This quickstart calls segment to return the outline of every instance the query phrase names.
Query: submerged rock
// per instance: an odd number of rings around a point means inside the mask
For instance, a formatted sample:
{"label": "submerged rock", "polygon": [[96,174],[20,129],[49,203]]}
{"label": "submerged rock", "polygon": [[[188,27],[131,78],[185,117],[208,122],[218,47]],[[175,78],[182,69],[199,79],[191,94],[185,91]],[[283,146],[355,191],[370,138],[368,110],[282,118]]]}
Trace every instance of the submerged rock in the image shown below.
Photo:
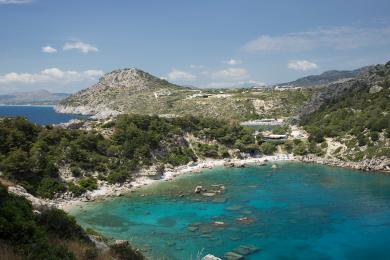
{"label": "submerged rock", "polygon": [[194,232],[198,230],[199,228],[195,226],[189,226],[187,229],[192,232]]}
{"label": "submerged rock", "polygon": [[204,192],[206,193],[202,193],[202,195],[208,197],[212,197],[216,195],[216,193],[212,192]]}
{"label": "submerged rock", "polygon": [[244,217],[238,217],[240,218],[236,218],[236,221],[240,223],[246,224],[250,224],[256,221],[255,220],[254,218]]}
{"label": "submerged rock", "polygon": [[226,210],[231,211],[237,211],[242,209],[244,207],[240,205],[233,205],[228,207],[227,206]]}
{"label": "submerged rock", "polygon": [[244,256],[249,255],[253,253],[257,252],[261,249],[260,248],[250,245],[240,245],[240,246],[234,249],[233,251],[236,253]]}
{"label": "submerged rock", "polygon": [[234,252],[228,252],[224,254],[224,258],[227,260],[240,260],[244,259],[244,256],[241,255]]}

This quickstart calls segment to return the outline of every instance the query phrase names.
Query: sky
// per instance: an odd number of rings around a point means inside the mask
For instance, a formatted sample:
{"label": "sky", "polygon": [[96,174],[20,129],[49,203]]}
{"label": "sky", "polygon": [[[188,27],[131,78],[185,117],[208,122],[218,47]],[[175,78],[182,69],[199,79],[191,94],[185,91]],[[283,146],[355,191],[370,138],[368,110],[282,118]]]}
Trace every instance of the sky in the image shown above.
{"label": "sky", "polygon": [[115,69],[135,67],[177,84],[211,88],[271,84],[290,81],[306,75],[318,74],[330,69],[349,70],[372,64],[384,63],[390,60],[390,0],[330,0],[324,1],[302,0],[163,0],[81,0],[0,0],[0,93],[46,89],[50,91],[71,93],[90,86],[98,80],[100,76]]}

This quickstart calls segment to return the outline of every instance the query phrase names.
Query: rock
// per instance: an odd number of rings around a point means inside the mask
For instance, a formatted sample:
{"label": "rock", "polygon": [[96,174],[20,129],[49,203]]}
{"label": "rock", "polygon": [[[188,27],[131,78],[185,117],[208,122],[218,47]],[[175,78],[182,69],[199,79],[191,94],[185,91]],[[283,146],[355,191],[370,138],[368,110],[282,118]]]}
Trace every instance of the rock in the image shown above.
{"label": "rock", "polygon": [[208,197],[212,197],[216,195],[216,193],[212,192],[204,192],[206,193],[202,193],[202,195]]}
{"label": "rock", "polygon": [[172,241],[168,241],[166,242],[167,246],[172,247],[176,245],[176,242]]}
{"label": "rock", "polygon": [[219,258],[213,255],[209,254],[208,254],[201,259],[203,260],[221,260],[221,258]]}
{"label": "rock", "polygon": [[254,218],[244,217],[238,217],[240,218],[236,218],[236,221],[240,223],[246,224],[250,224],[256,221],[255,220]]}
{"label": "rock", "polygon": [[234,252],[228,252],[224,254],[224,258],[227,260],[241,260],[245,258],[241,255]]}
{"label": "rock", "polygon": [[127,245],[130,243],[126,240],[115,240],[115,245]]}
{"label": "rock", "polygon": [[238,247],[233,250],[236,253],[244,256],[249,255],[253,253],[258,252],[260,249],[256,247],[251,245],[247,246],[246,245],[242,245]]}
{"label": "rock", "polygon": [[223,226],[226,224],[222,221],[213,221],[211,224],[215,226]]}
{"label": "rock", "polygon": [[196,187],[194,191],[196,193],[200,193],[204,190],[203,187],[204,186],[199,186],[201,185],[197,186]]}
{"label": "rock", "polygon": [[233,205],[228,207],[227,206],[226,210],[231,211],[237,211],[242,209],[244,207],[240,205]]}
{"label": "rock", "polygon": [[198,230],[199,228],[195,226],[189,226],[188,229],[190,232],[194,232]]}
{"label": "rock", "polygon": [[272,167],[272,169],[277,169],[279,167],[275,164],[273,164]]}
{"label": "rock", "polygon": [[378,85],[375,85],[373,86],[369,89],[369,93],[372,94],[374,94],[379,92],[384,88]]}
{"label": "rock", "polygon": [[217,203],[225,203],[227,199],[222,197],[216,197],[218,198],[214,198],[212,201],[212,202]]}

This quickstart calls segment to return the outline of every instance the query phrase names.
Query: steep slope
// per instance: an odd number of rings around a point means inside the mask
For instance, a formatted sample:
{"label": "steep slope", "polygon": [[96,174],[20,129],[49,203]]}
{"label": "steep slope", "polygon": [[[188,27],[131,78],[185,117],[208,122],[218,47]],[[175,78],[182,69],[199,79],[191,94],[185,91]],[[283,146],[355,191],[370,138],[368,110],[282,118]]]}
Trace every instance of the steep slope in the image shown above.
{"label": "steep slope", "polygon": [[130,69],[116,70],[109,73],[100,78],[99,82],[94,85],[71,96],[61,102],[56,108],[58,112],[75,113],[104,116],[110,114],[116,114],[131,110],[137,110],[141,107],[147,111],[158,111],[164,108],[163,103],[158,101],[158,97],[163,96],[169,96],[173,92],[185,91],[186,89],[172,84],[164,80],[162,80],[143,71],[131,67]]}
{"label": "steep slope", "polygon": [[388,171],[390,167],[390,61],[385,65],[377,65],[355,79],[342,83],[332,84],[315,95],[307,106],[303,107],[300,116],[301,124],[310,135],[309,139],[312,150],[317,151],[320,146],[325,152],[325,157],[346,161],[357,161],[368,160],[367,163],[380,162],[388,165]]}
{"label": "steep slope", "polygon": [[238,120],[242,120],[261,117],[292,116],[297,110],[312,94],[311,90],[295,91],[275,91],[269,90],[261,92],[256,90],[240,89],[201,89],[178,86],[139,70],[133,68],[114,71],[103,76],[96,84],[69,97],[56,106],[56,111],[67,113],[76,113],[94,115],[98,117],[103,117],[122,113],[151,114],[170,117],[186,115],[194,115]]}

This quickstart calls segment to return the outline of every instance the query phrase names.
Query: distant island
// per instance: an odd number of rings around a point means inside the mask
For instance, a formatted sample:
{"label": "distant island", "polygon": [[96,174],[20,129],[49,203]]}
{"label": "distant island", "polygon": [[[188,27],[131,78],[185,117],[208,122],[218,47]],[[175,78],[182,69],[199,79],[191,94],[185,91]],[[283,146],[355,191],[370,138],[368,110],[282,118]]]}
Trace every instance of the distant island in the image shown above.
{"label": "distant island", "polygon": [[53,93],[43,89],[39,90],[22,92],[14,92],[0,95],[0,104],[3,105],[54,105],[63,99],[69,96],[71,94],[63,93]]}

